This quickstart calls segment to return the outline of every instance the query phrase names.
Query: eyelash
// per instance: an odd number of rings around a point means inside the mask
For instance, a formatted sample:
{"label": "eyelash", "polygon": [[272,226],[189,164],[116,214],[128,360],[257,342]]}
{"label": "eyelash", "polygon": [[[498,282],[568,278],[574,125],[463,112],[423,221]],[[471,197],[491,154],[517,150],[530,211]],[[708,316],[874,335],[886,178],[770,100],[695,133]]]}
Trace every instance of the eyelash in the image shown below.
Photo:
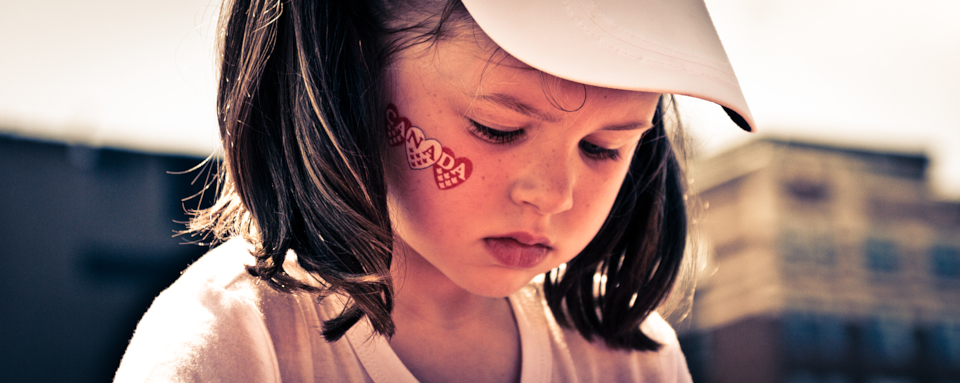
{"label": "eyelash", "polygon": [[[524,130],[520,129],[509,131],[503,131],[490,128],[470,119],[470,123],[471,131],[482,139],[495,144],[507,144],[522,138],[525,134]],[[579,144],[580,149],[584,152],[587,157],[596,160],[611,160],[615,161],[620,159],[620,151],[615,149],[607,149],[582,140]]]}
{"label": "eyelash", "polygon": [[525,135],[525,131],[523,129],[519,129],[511,131],[503,131],[490,128],[470,119],[471,125],[471,130],[481,138],[495,144],[506,144],[517,140]]}
{"label": "eyelash", "polygon": [[620,159],[620,150],[604,148],[588,142],[581,140],[579,144],[580,149],[589,157],[596,160],[608,160],[615,161]]}

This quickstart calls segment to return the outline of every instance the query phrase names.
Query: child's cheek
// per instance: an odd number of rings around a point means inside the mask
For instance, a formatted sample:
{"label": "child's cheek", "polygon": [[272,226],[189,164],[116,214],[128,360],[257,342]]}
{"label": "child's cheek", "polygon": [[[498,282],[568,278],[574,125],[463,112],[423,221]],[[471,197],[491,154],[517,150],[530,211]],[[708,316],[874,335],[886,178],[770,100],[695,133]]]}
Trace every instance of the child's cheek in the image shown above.
{"label": "child's cheek", "polygon": [[403,146],[406,164],[411,170],[429,170],[436,185],[441,190],[448,190],[456,187],[466,182],[473,173],[473,163],[467,157],[458,157],[452,148],[444,147],[441,142],[433,138],[428,137],[420,128],[413,126],[407,118],[402,116],[395,105],[389,104],[386,113],[387,120],[386,133],[390,146]]}

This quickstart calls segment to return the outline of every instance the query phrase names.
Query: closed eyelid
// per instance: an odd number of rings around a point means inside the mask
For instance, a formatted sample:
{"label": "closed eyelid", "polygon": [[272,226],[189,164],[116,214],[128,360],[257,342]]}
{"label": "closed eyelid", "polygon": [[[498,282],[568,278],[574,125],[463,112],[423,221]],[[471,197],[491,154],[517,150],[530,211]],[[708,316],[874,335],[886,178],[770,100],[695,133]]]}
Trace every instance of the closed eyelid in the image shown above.
{"label": "closed eyelid", "polygon": [[519,130],[523,130],[523,127],[512,124],[499,123],[494,119],[481,117],[475,118],[470,117],[466,119],[475,126],[478,126],[484,129],[494,130],[501,132],[510,132]]}
{"label": "closed eyelid", "polygon": [[612,149],[597,145],[583,139],[578,146],[585,152],[585,154],[589,157],[595,160],[616,160],[620,159],[620,149]]}
{"label": "closed eyelid", "polygon": [[491,128],[471,119],[468,121],[470,122],[469,126],[471,131],[480,138],[486,141],[498,144],[506,144],[517,140],[523,137],[526,133],[524,129],[506,130],[500,130]]}

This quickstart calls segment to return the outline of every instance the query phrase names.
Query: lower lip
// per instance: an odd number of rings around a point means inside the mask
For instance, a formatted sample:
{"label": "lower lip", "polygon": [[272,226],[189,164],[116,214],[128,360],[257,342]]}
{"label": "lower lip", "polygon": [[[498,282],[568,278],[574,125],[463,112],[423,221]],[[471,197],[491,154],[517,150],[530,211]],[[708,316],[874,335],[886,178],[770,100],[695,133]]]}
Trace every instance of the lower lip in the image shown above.
{"label": "lower lip", "polygon": [[545,257],[550,248],[540,245],[529,245],[523,244],[511,238],[489,238],[484,240],[487,248],[491,253],[495,259],[505,266],[519,268],[528,268],[538,265]]}

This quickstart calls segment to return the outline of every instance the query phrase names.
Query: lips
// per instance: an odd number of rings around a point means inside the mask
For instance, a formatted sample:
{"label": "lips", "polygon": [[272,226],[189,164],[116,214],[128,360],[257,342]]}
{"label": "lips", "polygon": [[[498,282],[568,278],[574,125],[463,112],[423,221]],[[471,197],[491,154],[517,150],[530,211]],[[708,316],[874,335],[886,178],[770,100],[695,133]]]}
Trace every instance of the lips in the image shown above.
{"label": "lips", "polygon": [[525,233],[513,233],[502,236],[487,238],[484,239],[485,245],[488,250],[496,260],[505,266],[519,268],[528,268],[533,267],[540,263],[551,249],[549,245],[549,241],[545,238],[538,237]]}

